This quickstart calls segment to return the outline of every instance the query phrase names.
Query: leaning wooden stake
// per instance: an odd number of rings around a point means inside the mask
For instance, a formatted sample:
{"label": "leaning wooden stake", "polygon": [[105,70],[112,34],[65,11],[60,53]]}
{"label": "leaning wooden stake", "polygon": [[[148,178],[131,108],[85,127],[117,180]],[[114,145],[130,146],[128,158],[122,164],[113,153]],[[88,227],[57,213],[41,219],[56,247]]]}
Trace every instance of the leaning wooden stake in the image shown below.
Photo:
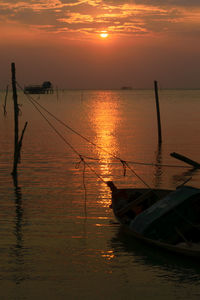
{"label": "leaning wooden stake", "polygon": [[159,146],[162,142],[162,138],[161,127],[160,110],[159,105],[158,88],[157,81],[154,81],[155,98],[156,100],[157,115],[158,131],[158,140]]}
{"label": "leaning wooden stake", "polygon": [[184,162],[191,165],[195,168],[200,168],[200,164],[182,155],[175,152],[169,154],[171,155],[171,156]]}
{"label": "leaning wooden stake", "polygon": [[12,88],[13,92],[14,110],[14,154],[13,169],[11,175],[12,173],[13,177],[17,177],[17,168],[18,164],[20,161],[20,152],[22,144],[22,141],[27,124],[27,122],[26,122],[23,130],[21,136],[20,141],[19,139],[19,135],[18,131],[19,131],[18,119],[19,111],[17,99],[16,79],[15,68],[15,63],[12,63],[11,65],[12,77]]}
{"label": "leaning wooden stake", "polygon": [[18,143],[18,161],[20,164],[21,156],[20,158],[22,143],[23,137],[27,126],[28,122],[25,122],[24,128],[23,128],[20,139]]}

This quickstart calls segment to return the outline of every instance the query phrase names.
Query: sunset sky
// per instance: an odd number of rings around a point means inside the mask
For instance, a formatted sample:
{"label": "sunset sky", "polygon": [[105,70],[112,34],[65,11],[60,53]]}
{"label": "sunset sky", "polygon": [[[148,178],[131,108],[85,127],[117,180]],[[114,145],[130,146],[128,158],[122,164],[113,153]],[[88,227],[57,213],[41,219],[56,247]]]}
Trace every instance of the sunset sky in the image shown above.
{"label": "sunset sky", "polygon": [[24,0],[20,1],[12,0],[0,0],[0,88],[4,88],[10,80],[10,62],[16,62],[17,79],[21,85],[32,83],[38,83],[49,80],[55,85],[61,88],[100,89],[119,88],[123,86],[131,86],[135,88],[152,88],[154,79],[159,81],[161,88],[200,88],[200,0],[137,0],[133,1],[119,0]]}

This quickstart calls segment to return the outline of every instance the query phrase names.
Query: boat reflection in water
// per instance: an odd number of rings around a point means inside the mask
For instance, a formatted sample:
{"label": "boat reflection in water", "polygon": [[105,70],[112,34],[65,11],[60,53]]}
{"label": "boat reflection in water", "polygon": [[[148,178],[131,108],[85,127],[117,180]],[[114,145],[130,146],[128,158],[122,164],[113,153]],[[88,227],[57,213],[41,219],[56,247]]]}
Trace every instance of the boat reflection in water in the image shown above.
{"label": "boat reflection in water", "polygon": [[193,283],[197,284],[200,280],[200,262],[196,261],[196,259],[187,259],[181,256],[176,256],[173,254],[155,247],[146,244],[144,245],[141,241],[134,239],[128,234],[124,231],[122,227],[118,227],[117,230],[116,235],[111,239],[109,247],[112,254],[116,259],[120,259],[120,257],[127,257],[129,260],[129,266],[133,265],[135,270],[138,266],[141,270],[141,266],[145,266],[145,271],[151,271],[156,276],[165,280],[171,281],[183,284],[183,283],[188,284]]}

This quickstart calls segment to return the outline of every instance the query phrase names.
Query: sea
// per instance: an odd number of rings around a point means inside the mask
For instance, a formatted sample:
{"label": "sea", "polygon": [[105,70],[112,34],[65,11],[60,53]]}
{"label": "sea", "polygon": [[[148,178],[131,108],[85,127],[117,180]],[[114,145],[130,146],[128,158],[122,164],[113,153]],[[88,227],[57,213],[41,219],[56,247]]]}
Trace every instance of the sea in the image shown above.
{"label": "sea", "polygon": [[12,176],[14,149],[14,113],[12,91],[8,92],[4,114],[6,90],[0,91],[0,272],[0,299],[54,299],[58,300],[67,299],[123,300],[136,299],[200,299],[200,261],[174,255],[140,243],[123,231],[110,209],[111,193],[105,182],[112,180],[118,188],[144,187],[174,189],[188,180],[187,184],[200,188],[200,169],[194,170],[192,166],[171,156],[175,152],[200,163],[200,90],[159,90],[159,99],[162,137],[162,144],[158,143],[157,113],[154,90],[56,90],[54,94],[34,95],[26,95],[19,88],[17,92],[19,109],[19,139],[26,121],[28,123],[23,138],[20,159],[16,181]]}

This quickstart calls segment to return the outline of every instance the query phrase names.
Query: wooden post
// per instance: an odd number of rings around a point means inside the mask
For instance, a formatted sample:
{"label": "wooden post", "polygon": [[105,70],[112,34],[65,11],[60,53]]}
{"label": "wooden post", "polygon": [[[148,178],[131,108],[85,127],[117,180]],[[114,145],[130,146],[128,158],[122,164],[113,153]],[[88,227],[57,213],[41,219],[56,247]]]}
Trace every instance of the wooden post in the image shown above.
{"label": "wooden post", "polygon": [[161,125],[160,114],[159,103],[158,90],[157,81],[154,81],[154,85],[155,95],[156,103],[157,115],[158,131],[158,140],[159,146],[162,142],[162,140]]}
{"label": "wooden post", "polygon": [[25,122],[24,128],[23,128],[20,139],[18,143],[18,161],[20,164],[20,155],[22,144],[23,137],[27,126],[28,122]]}
{"label": "wooden post", "polygon": [[23,130],[19,141],[19,130],[18,119],[19,111],[17,98],[16,80],[15,63],[12,63],[11,65],[12,77],[12,88],[13,92],[14,110],[14,158],[13,165],[12,176],[17,178],[17,166],[20,161],[20,152],[22,144],[22,141],[27,124],[27,122],[26,122]]}
{"label": "wooden post", "polygon": [[12,175],[15,176],[16,176],[17,172],[18,157],[18,127],[19,129],[18,122],[18,117],[19,111],[17,99],[16,81],[15,64],[16,63],[13,63],[11,64],[12,80],[13,100],[14,102],[14,155],[13,168]]}
{"label": "wooden post", "polygon": [[4,104],[3,109],[4,107],[4,116],[8,115],[7,114],[6,107],[7,101],[8,89],[8,85],[7,85],[5,99]]}

